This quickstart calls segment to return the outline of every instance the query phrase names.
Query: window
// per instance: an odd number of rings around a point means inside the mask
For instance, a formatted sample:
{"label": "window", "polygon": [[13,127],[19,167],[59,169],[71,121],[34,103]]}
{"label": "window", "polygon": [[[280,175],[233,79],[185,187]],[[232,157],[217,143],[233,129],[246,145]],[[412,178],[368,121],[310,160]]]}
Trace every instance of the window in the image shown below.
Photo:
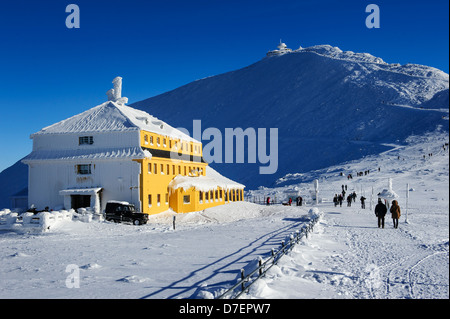
{"label": "window", "polygon": [[167,192],[165,195],[165,203],[168,204],[169,202],[169,195]]}
{"label": "window", "polygon": [[92,174],[91,173],[91,164],[80,164],[82,165],[77,165],[77,174],[84,175]]}
{"label": "window", "polygon": [[208,202],[209,200],[209,192],[205,192],[205,202]]}
{"label": "window", "polygon": [[156,142],[157,140],[157,145],[160,146],[160,137],[157,137]]}
{"label": "window", "polygon": [[169,164],[166,165],[167,175],[170,175],[170,168]]}
{"label": "window", "polygon": [[215,200],[218,201],[218,190],[216,190],[215,193]]}
{"label": "window", "polygon": [[144,135],[144,140],[145,144],[148,144],[148,135]]}
{"label": "window", "polygon": [[199,202],[202,203],[203,203],[203,193],[201,190],[199,193]]}
{"label": "window", "polygon": [[153,136],[150,136],[150,144],[153,145]]}
{"label": "window", "polygon": [[166,147],[166,138],[164,138],[163,141],[163,146]]}
{"label": "window", "polygon": [[152,172],[151,167],[152,166],[151,163],[148,163],[148,173],[151,173]]}
{"label": "window", "polygon": [[151,207],[152,205],[152,196],[150,193],[148,196],[148,206]]}
{"label": "window", "polygon": [[190,195],[184,195],[183,198],[183,203],[186,204],[190,204]]}
{"label": "window", "polygon": [[164,174],[164,165],[162,164],[160,164],[160,173],[163,174]]}
{"label": "window", "polygon": [[92,145],[93,143],[93,136],[81,136],[83,137],[79,137],[79,145]]}
{"label": "window", "polygon": [[161,195],[159,194],[157,194],[157,205],[160,206],[161,199]]}
{"label": "window", "polygon": [[214,194],[212,190],[210,192],[210,197],[212,203],[214,200]]}
{"label": "window", "polygon": [[157,174],[157,165],[158,164],[154,163],[154,174]]}
{"label": "window", "polygon": [[172,170],[174,176],[176,173],[175,165],[172,165]]}

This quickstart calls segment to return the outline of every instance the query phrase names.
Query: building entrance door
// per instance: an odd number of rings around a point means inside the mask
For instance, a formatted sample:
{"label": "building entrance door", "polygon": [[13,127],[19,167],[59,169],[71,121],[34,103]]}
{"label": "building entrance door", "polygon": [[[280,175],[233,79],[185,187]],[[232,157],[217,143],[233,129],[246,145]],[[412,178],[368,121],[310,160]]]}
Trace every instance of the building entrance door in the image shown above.
{"label": "building entrance door", "polygon": [[75,209],[89,207],[91,206],[91,195],[71,195],[71,208]]}

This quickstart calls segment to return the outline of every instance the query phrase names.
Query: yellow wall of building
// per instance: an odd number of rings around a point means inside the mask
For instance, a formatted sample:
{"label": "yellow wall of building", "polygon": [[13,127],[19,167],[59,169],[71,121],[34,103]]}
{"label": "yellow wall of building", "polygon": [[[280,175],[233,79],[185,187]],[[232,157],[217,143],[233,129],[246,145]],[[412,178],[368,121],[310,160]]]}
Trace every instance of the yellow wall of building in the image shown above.
{"label": "yellow wall of building", "polygon": [[[168,185],[177,175],[188,176],[205,176],[207,163],[187,160],[182,160],[175,158],[158,157],[153,155],[150,159],[135,160],[141,164],[140,186],[141,206],[141,212],[148,214],[156,214],[171,209],[179,213],[198,211],[230,202],[230,201],[243,200],[243,190],[235,190],[236,194],[233,200],[232,190],[225,191],[219,188],[209,193],[207,200],[205,193],[192,188],[186,191],[180,188],[170,193]],[[201,143],[180,141],[179,139],[174,139],[145,131],[141,131],[141,147],[149,149],[150,153],[158,155],[158,151],[167,151],[164,153],[166,157],[169,151],[189,155],[188,158],[194,157],[200,160],[202,155],[202,147]],[[202,193],[202,200],[200,200],[200,193]]]}

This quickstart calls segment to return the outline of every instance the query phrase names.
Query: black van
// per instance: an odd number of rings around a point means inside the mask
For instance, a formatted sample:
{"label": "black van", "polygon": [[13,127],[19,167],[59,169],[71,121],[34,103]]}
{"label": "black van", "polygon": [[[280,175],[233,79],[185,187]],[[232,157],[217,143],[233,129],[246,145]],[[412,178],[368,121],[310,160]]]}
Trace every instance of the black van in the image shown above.
{"label": "black van", "polygon": [[147,224],[148,220],[148,215],[143,213],[137,212],[135,210],[135,206],[126,202],[114,201],[109,201],[106,205],[105,214],[105,218],[107,221],[122,222],[129,222],[135,225]]}

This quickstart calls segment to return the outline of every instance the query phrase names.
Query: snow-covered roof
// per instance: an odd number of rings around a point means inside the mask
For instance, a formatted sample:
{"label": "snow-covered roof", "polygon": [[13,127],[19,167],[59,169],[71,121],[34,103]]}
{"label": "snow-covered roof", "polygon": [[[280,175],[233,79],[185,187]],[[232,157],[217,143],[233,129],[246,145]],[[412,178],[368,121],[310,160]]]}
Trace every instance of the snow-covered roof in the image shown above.
{"label": "snow-covered roof", "polygon": [[208,165],[206,168],[206,176],[185,176],[179,175],[174,178],[169,184],[169,189],[174,190],[181,188],[187,190],[192,187],[199,191],[208,191],[216,189],[219,187],[226,190],[231,189],[241,189],[245,188],[245,186],[232,180],[225,177],[210,167]]}
{"label": "snow-covered roof", "polygon": [[81,195],[79,194],[88,195],[94,195],[103,189],[100,187],[95,187],[93,188],[80,188],[68,189],[59,191],[59,195]]}
{"label": "snow-covered roof", "polygon": [[28,161],[51,160],[83,160],[106,159],[122,159],[126,158],[137,159],[141,159],[147,157],[151,157],[151,155],[148,151],[144,151],[139,147],[130,147],[128,148],[118,148],[96,149],[83,149],[61,150],[49,150],[33,151],[23,159],[24,163]]}
{"label": "snow-covered roof", "polygon": [[40,131],[31,135],[32,139],[35,135],[51,134],[78,133],[87,133],[115,131],[122,131],[143,130],[186,141],[197,141],[179,130],[143,111],[132,108],[123,104],[112,101],[107,101],[84,112],[52,125],[44,128]]}

